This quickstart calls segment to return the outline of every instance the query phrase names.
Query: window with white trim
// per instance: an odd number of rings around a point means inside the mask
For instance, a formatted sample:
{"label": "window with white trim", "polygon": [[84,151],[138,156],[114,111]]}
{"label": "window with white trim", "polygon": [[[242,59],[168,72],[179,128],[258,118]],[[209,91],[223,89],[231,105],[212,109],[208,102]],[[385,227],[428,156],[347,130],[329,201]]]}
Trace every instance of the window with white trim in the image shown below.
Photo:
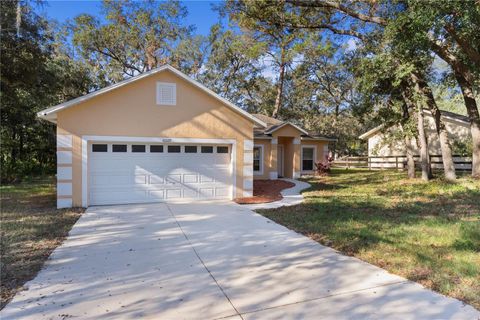
{"label": "window with white trim", "polygon": [[312,171],[314,168],[314,156],[315,148],[311,147],[302,147],[302,171]]}
{"label": "window with white trim", "polygon": [[174,83],[157,82],[156,91],[156,104],[159,105],[168,105],[172,106],[176,105],[176,84]]}
{"label": "window with white trim", "polygon": [[263,148],[259,146],[254,146],[253,151],[253,171],[256,173],[260,173],[264,170],[262,170],[263,160]]}

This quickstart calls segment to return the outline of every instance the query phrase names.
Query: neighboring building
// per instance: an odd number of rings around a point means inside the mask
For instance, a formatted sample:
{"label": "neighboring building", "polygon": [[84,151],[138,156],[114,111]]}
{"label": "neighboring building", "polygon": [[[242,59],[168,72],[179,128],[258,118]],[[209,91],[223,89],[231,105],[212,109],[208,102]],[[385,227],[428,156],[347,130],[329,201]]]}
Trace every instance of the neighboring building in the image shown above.
{"label": "neighboring building", "polygon": [[187,201],[207,199],[229,199],[252,196],[254,178],[298,177],[302,173],[313,173],[314,161],[322,161],[328,152],[328,142],[333,139],[310,134],[295,125],[260,115],[251,115],[184,74],[167,65],[64,103],[39,112],[38,117],[57,124],[57,207],[62,207],[167,201]]}
{"label": "neighboring building", "polygon": [[[368,141],[368,156],[373,157],[405,156],[406,152],[405,142],[399,133],[395,139],[395,133],[401,131],[398,126],[387,128],[381,125],[359,136],[360,139]],[[450,112],[445,111],[441,111],[443,121],[449,134],[450,141],[454,149],[458,146],[468,144],[470,140],[470,123],[468,117]],[[441,151],[440,142],[435,127],[434,119],[430,111],[424,111],[425,121],[425,129],[428,141],[430,155],[441,155]],[[412,145],[415,154],[418,155],[420,150],[416,141]],[[379,164],[377,167],[392,167],[392,165]],[[437,156],[436,162],[442,161]],[[395,158],[390,161],[395,162]],[[377,166],[373,164],[372,168]],[[375,162],[375,159],[371,161]]]}

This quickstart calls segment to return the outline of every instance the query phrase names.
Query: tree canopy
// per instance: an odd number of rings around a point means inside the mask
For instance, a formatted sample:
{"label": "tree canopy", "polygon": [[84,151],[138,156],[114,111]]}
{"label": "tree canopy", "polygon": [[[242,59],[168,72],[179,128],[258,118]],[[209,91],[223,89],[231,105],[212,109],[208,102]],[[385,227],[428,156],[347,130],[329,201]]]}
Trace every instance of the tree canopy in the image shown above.
{"label": "tree canopy", "polygon": [[[474,175],[480,174],[480,117],[478,112],[480,72],[480,7],[473,1],[447,1],[434,3],[418,0],[393,1],[267,0],[228,0],[217,5],[218,15],[227,19],[227,23],[213,22],[208,35],[198,35],[194,26],[185,24],[187,8],[180,1],[102,1],[101,17],[81,13],[69,21],[58,23],[38,13],[41,2],[1,1],[1,139],[2,180],[14,180],[30,174],[53,171],[55,162],[54,125],[35,119],[37,111],[150,70],[167,63],[181,70],[246,110],[293,122],[320,134],[336,136],[340,140],[331,147],[339,155],[363,154],[366,146],[358,141],[358,135],[380,123],[400,124],[405,140],[415,136],[422,145],[422,127],[419,123],[419,110],[429,110],[434,114],[446,167],[453,148],[471,151],[474,161]],[[458,143],[450,143],[440,116],[439,109],[463,113],[470,118],[472,138],[457,148]],[[454,170],[449,175],[445,175],[454,180]]]}

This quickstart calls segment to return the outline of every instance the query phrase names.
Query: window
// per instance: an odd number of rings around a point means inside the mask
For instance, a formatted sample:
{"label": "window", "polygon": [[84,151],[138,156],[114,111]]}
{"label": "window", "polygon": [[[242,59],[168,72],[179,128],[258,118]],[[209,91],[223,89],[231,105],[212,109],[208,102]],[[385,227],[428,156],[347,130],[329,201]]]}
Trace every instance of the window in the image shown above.
{"label": "window", "polygon": [[107,144],[92,144],[92,152],[106,152],[108,151],[108,147]]}
{"label": "window", "polygon": [[197,146],[185,146],[185,153],[197,153]]}
{"label": "window", "polygon": [[156,93],[156,101],[157,105],[176,105],[176,85],[175,83],[171,83],[157,82]]}
{"label": "window", "polygon": [[201,149],[201,153],[213,153],[213,146],[202,146]]}
{"label": "window", "polygon": [[123,144],[119,145],[120,144],[113,144],[112,147],[112,152],[127,152],[127,145]]}
{"label": "window", "polygon": [[218,146],[217,149],[217,153],[228,153],[228,147],[226,146]]}
{"label": "window", "polygon": [[140,153],[145,152],[146,148],[146,146],[144,145],[132,145],[132,152]]}
{"label": "window", "polygon": [[163,151],[163,145],[151,145],[150,148],[150,152],[153,153],[162,153]]}
{"label": "window", "polygon": [[177,145],[169,145],[167,149],[168,151],[168,153],[180,153],[181,151],[181,147]]}
{"label": "window", "polygon": [[315,148],[311,147],[303,147],[302,150],[302,171],[312,171],[314,168],[314,156]]}
{"label": "window", "polygon": [[260,146],[254,146],[253,151],[253,169],[254,173],[259,173],[260,175],[263,171],[263,148]]}

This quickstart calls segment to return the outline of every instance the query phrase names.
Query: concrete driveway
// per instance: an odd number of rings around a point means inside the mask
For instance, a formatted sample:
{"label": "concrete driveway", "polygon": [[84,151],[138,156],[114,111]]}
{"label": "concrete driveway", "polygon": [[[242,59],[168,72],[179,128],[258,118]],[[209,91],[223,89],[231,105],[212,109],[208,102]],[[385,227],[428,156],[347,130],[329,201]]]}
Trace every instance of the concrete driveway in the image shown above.
{"label": "concrete driveway", "polygon": [[35,279],[27,284],[28,290],[19,293],[1,313],[2,319],[63,319],[68,318],[91,319],[122,319],[141,318],[166,319],[478,319],[480,314],[477,310],[456,300],[442,296],[371,265],[340,254],[236,204],[219,202],[195,204],[156,204],[102,207],[90,208],[75,225],[65,243],[54,252],[44,268]]}

